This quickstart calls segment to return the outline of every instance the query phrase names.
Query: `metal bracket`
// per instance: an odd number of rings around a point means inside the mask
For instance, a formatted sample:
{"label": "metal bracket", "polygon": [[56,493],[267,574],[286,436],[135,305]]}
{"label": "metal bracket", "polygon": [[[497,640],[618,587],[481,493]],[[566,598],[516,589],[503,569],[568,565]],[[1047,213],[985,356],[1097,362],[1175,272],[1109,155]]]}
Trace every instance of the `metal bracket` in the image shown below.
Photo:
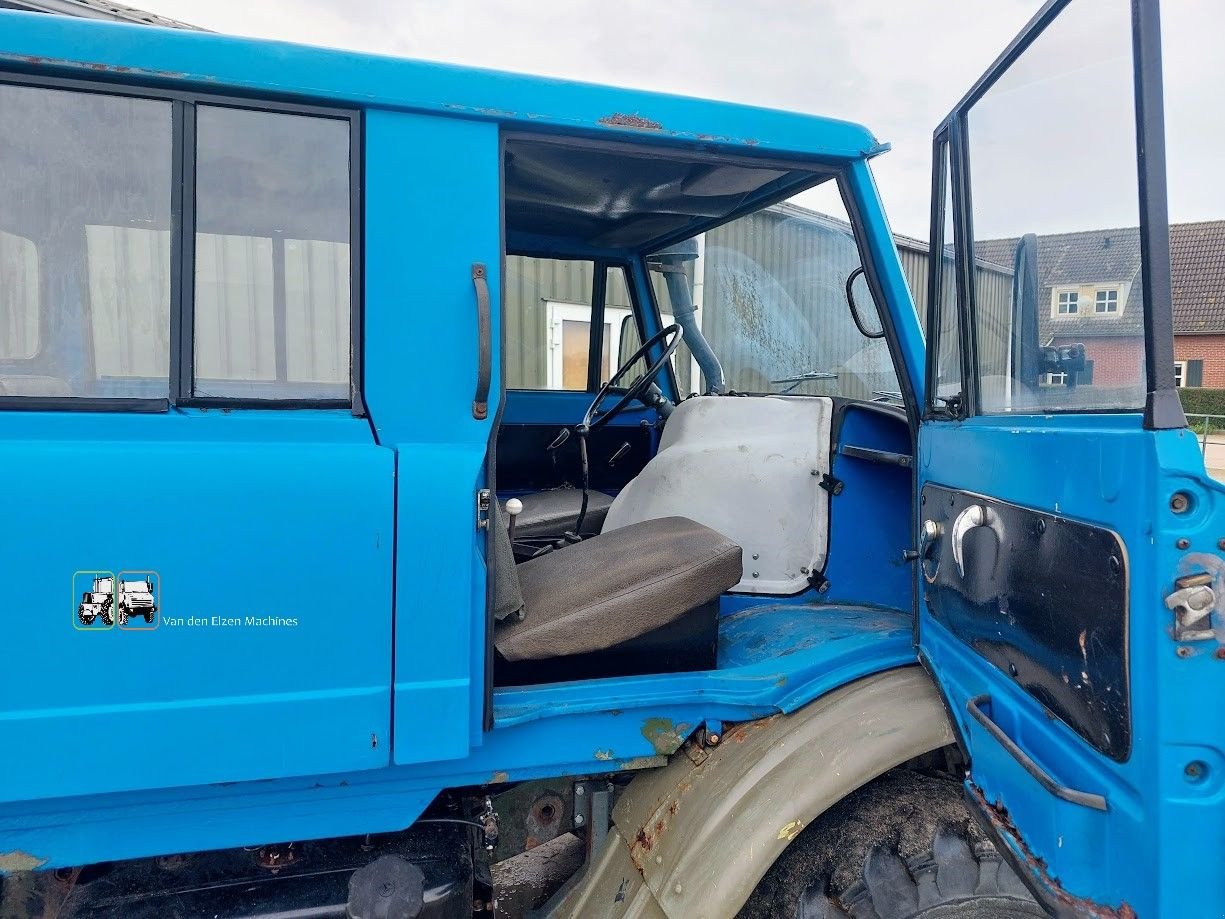
{"label": "metal bracket", "polygon": [[479,530],[488,528],[492,497],[490,489],[479,489],[476,495],[476,528]]}
{"label": "metal bracket", "polygon": [[1175,582],[1175,590],[1165,598],[1165,604],[1175,615],[1174,631],[1173,636],[1175,640],[1184,642],[1210,640],[1216,638],[1211,623],[1211,614],[1216,606],[1216,597],[1212,588],[1213,574],[1201,573],[1178,578]]}
{"label": "metal bracket", "polygon": [[844,487],[844,482],[840,479],[828,473],[822,473],[820,481],[820,486],[834,496],[841,494]]}

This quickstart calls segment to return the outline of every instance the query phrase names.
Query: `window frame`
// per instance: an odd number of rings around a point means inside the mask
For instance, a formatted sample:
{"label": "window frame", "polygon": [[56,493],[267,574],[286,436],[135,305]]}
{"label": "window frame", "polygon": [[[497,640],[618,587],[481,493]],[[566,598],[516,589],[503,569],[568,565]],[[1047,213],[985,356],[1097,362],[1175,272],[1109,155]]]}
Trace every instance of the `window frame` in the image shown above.
{"label": "window frame", "polygon": [[[1120,291],[1118,287],[1099,287],[1094,290],[1094,315],[1116,317],[1121,314]],[[1104,304],[1108,307],[1104,309],[1099,308]],[[1109,308],[1113,303],[1113,309]]]}
{"label": "window frame", "polygon": [[1061,318],[1080,317],[1079,309],[1080,297],[1078,288],[1055,288],[1053,292],[1055,297],[1054,310],[1052,317],[1057,319]]}
{"label": "window frame", "polygon": [[[356,416],[365,416],[362,331],[364,324],[364,223],[364,118],[359,108],[282,101],[264,96],[247,96],[178,90],[101,79],[89,80],[29,75],[0,70],[0,84],[171,102],[171,168],[169,398],[120,397],[0,396],[0,411],[65,411],[143,413],[167,413],[172,407],[282,410],[293,409],[346,409]],[[349,130],[350,364],[349,399],[298,399],[207,397],[193,395],[194,347],[195,251],[196,105],[244,109],[249,111],[328,118],[347,122]],[[40,302],[40,325],[44,318]]]}
{"label": "window frame", "polygon": [[1173,366],[1174,366],[1175,388],[1186,388],[1187,372],[1187,366],[1189,362],[1186,360],[1175,360]]}

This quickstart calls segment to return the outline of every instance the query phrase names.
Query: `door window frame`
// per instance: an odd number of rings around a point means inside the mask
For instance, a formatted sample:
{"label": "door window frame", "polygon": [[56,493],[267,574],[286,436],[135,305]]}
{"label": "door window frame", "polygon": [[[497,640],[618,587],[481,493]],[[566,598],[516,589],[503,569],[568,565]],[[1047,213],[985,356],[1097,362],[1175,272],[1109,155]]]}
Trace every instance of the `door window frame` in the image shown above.
{"label": "door window frame", "polygon": [[[0,396],[0,411],[168,412],[171,407],[286,409],[348,409],[356,416],[365,416],[362,334],[364,305],[363,274],[364,131],[361,109],[166,89],[103,79],[89,80],[29,75],[0,70],[0,84],[121,97],[168,101],[172,104],[172,182],[171,205],[169,398],[120,397]],[[205,397],[193,395],[194,333],[195,174],[196,156],[195,114],[197,105],[238,108],[251,111],[328,118],[349,123],[349,225],[350,399],[300,399]]]}
{"label": "door window frame", "polygon": [[[1187,426],[1175,384],[1172,306],[1159,12],[1158,0],[1130,0],[1131,13],[1139,202],[1139,231],[1142,257],[1141,290],[1144,314],[1146,400],[1143,410],[1144,429],[1169,429]],[[939,152],[941,141],[948,142],[953,186],[955,268],[961,324],[964,415],[983,415],[978,380],[979,362],[975,351],[977,306],[974,279],[974,243],[968,145],[968,113],[1073,0],[1049,0],[934,131],[934,151]],[[929,287],[929,316],[935,315],[940,291]],[[929,393],[935,380],[929,343],[927,375]],[[1073,413],[1121,413],[1117,409],[1079,410]],[[941,166],[937,158],[933,162],[933,193]],[[937,202],[933,194],[933,231],[936,224]],[[929,412],[924,414],[934,418],[950,416]],[[928,277],[936,274],[934,260]]]}

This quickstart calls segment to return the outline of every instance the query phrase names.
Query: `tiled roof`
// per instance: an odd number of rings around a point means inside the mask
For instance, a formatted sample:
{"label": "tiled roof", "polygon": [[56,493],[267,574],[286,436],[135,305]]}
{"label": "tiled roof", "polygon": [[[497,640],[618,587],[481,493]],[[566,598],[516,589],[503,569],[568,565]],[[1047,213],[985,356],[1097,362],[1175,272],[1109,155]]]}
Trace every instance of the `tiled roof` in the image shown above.
{"label": "tiled roof", "polygon": [[1209,221],[1171,226],[1171,255],[1174,328],[1176,332],[1225,332],[1225,221]]}
{"label": "tiled roof", "polygon": [[[1139,230],[1135,228],[1117,228],[1040,236],[1038,264],[1041,283],[1039,316],[1041,337],[1099,337],[1143,334]],[[1174,332],[1225,332],[1225,220],[1171,225],[1170,230]],[[1054,286],[1106,284],[1130,285],[1127,301],[1118,316],[1103,316],[1092,313],[1092,303],[1081,305],[1081,314],[1067,318],[1052,318],[1050,306]],[[976,257],[1011,271],[1017,239],[1002,239],[976,242]]]}

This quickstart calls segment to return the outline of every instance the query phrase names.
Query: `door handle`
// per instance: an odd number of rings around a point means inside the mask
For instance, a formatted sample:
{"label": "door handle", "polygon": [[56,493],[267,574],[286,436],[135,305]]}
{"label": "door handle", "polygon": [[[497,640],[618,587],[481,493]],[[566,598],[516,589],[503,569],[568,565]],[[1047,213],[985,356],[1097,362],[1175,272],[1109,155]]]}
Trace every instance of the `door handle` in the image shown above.
{"label": "door handle", "polygon": [[995,511],[985,505],[976,504],[966,508],[958,514],[953,524],[950,538],[953,556],[960,576],[965,577],[963,558],[963,542],[966,535],[971,529],[981,526],[988,527],[994,532],[1002,548],[1004,532],[1001,519]]}
{"label": "door handle", "polygon": [[1105,797],[1099,794],[1081,791],[1060,784],[1020,748],[983,710],[982,706],[991,704],[990,694],[983,694],[967,700],[967,710],[977,723],[985,729],[1043,788],[1059,799],[1095,810],[1105,811],[1108,809]]}
{"label": "door handle", "polygon": [[490,298],[485,264],[476,263],[472,265],[471,274],[475,292],[478,340],[477,345],[477,379],[472,408],[473,417],[479,421],[488,418],[488,398],[491,382],[491,367],[492,355]]}

